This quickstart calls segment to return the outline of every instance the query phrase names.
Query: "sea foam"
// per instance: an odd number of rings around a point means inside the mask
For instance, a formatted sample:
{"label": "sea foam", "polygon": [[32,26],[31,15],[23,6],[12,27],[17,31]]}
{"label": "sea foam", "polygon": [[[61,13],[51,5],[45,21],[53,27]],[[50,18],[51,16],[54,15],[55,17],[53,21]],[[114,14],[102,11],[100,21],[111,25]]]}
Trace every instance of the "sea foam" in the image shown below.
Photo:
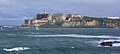
{"label": "sea foam", "polygon": [[21,51],[31,49],[27,47],[14,47],[16,48],[7,49],[9,48],[5,48],[2,50],[7,51]]}
{"label": "sea foam", "polygon": [[113,38],[120,39],[120,37],[114,36],[105,35],[97,36],[87,35],[83,35],[71,34],[66,34],[64,35],[28,35],[26,36],[35,37],[72,37],[85,38]]}

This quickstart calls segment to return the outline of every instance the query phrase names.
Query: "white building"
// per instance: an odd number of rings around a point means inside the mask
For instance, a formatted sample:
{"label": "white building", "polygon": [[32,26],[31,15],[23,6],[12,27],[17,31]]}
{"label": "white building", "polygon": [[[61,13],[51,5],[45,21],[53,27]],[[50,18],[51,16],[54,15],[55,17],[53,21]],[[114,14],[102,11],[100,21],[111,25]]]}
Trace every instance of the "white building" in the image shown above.
{"label": "white building", "polygon": [[120,19],[119,17],[108,17],[106,18],[113,19]]}

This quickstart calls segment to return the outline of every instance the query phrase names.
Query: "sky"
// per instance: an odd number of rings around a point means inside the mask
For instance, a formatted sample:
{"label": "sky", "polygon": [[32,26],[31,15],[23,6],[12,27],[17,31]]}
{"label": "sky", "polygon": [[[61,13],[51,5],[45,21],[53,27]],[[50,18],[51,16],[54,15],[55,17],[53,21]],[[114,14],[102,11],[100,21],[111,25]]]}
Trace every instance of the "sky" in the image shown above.
{"label": "sky", "polygon": [[35,15],[39,13],[43,13],[43,12],[45,9],[47,13],[64,13],[79,14],[82,16],[86,16],[99,17],[106,17],[110,16],[115,17],[113,16],[118,17],[120,17],[120,9],[119,4],[120,6],[120,0],[0,0],[0,25],[19,25],[23,24],[24,19],[29,19],[34,18]]}

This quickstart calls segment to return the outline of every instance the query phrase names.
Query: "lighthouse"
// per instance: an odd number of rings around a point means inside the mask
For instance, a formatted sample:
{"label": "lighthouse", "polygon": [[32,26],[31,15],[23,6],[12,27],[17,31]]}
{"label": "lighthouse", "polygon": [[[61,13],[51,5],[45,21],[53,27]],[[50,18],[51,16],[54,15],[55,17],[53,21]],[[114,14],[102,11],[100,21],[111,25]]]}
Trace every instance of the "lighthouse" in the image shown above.
{"label": "lighthouse", "polygon": [[44,10],[44,13],[42,14],[44,14],[48,13]]}

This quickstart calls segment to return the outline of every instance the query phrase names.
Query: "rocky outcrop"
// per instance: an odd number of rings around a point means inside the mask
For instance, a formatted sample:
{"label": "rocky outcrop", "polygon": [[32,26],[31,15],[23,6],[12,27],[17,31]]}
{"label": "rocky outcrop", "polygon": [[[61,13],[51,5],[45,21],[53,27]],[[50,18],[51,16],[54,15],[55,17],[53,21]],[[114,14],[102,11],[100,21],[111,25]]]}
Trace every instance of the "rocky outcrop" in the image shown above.
{"label": "rocky outcrop", "polygon": [[100,43],[100,45],[105,46],[113,46],[113,42],[109,41],[111,42],[104,42]]}
{"label": "rocky outcrop", "polygon": [[93,21],[88,22],[84,25],[87,26],[95,26],[99,25],[99,22],[97,20],[93,20]]}
{"label": "rocky outcrop", "polygon": [[105,46],[113,46],[114,43],[120,43],[120,41],[111,41],[107,42],[101,42],[100,45]]}

